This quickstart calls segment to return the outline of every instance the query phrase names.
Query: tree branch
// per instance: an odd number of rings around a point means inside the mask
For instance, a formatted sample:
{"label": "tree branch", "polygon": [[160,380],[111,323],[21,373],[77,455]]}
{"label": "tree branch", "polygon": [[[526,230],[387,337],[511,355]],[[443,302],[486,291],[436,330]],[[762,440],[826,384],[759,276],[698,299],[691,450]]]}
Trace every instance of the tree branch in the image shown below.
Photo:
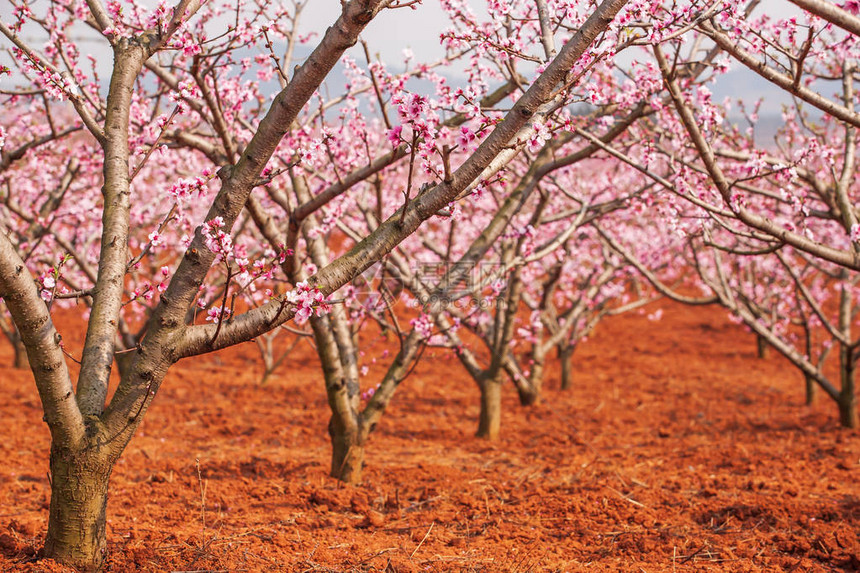
{"label": "tree branch", "polygon": [[0,233],[0,296],[4,300],[25,346],[54,445],[73,446],[79,444],[85,437],[84,421],[75,400],[70,376],[58,335],[46,306],[40,297],[39,291],[33,278],[15,249],[5,234]]}
{"label": "tree branch", "polygon": [[676,80],[673,76],[668,63],[659,46],[655,46],[654,51],[666,85],[683,124],[713,182],[724,201],[732,210],[737,218],[747,225],[806,252],[842,266],[860,271],[860,255],[854,252],[848,252],[828,246],[786,229],[772,220],[752,212],[733,200],[731,187],[717,161],[710,145],[700,130],[692,111],[684,101]]}

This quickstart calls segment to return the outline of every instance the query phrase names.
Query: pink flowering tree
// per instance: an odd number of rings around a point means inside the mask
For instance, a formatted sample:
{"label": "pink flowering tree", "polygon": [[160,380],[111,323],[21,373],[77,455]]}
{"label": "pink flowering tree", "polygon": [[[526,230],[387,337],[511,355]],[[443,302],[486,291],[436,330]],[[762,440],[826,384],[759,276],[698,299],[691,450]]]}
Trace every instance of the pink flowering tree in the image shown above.
{"label": "pink flowering tree", "polygon": [[[71,127],[61,130],[41,122],[47,107],[44,101],[28,107],[17,106],[13,96],[9,104],[19,120],[13,124],[0,127],[0,181],[3,187],[2,197],[4,224],[25,260],[42,261],[47,268],[56,263],[53,259],[56,253],[50,247],[50,231],[57,220],[75,216],[67,209],[61,209],[64,199],[83,184],[81,162],[73,155],[56,153],[55,146],[80,131],[80,127]],[[3,304],[1,309],[0,328],[14,350],[14,367],[29,368],[26,351],[19,332]],[[40,279],[45,291],[52,292],[56,287],[56,280],[50,272]],[[35,164],[40,165],[36,171],[30,168]]]}
{"label": "pink flowering tree", "polygon": [[[419,356],[422,344],[452,348],[480,389],[482,398],[478,436],[496,439],[499,433],[501,383],[507,372],[515,372],[509,348],[516,333],[515,326],[523,285],[520,275],[527,263],[539,267],[543,257],[561,248],[577,227],[571,220],[607,210],[616,202],[606,198],[596,206],[564,199],[550,206],[549,192],[539,191],[548,179],[600,149],[597,145],[586,143],[573,131],[581,127],[603,128],[609,115],[617,114],[619,121],[600,135],[610,142],[647,111],[637,98],[629,98],[623,106],[606,104],[593,112],[576,117],[562,105],[566,101],[583,101],[593,96],[587,83],[562,95],[542,112],[525,139],[523,156],[496,163],[480,184],[470,189],[418,237],[411,238],[400,246],[406,257],[395,251],[386,258],[385,270],[407,290],[420,315],[409,320],[410,330],[402,330],[393,315],[393,328],[398,334],[402,349],[354,425],[364,437],[372,430],[395,390],[413,357]],[[444,176],[450,149],[468,152],[485,135],[493,117],[486,107],[505,87],[488,96],[476,107],[471,121],[459,126],[454,141],[435,150],[440,157],[435,166],[425,160],[434,153],[421,153],[423,172]],[[510,50],[494,50],[481,78],[496,73],[505,86],[517,85],[519,78],[511,75],[510,68],[493,59],[501,57],[506,64],[510,55],[549,59],[554,51],[554,39],[535,28],[527,30],[528,19],[519,19],[526,24],[509,30],[512,38],[527,33],[542,40],[543,52],[533,56]],[[426,106],[431,109],[440,105],[412,96],[402,100],[397,113],[404,124],[393,129],[392,143],[401,144],[419,129],[421,142],[427,142],[425,127],[414,117]],[[481,20],[471,16],[463,20],[466,30],[448,32],[462,41],[488,43],[486,28],[475,24]],[[487,344],[486,364],[464,344],[457,332],[461,326],[479,333]],[[554,226],[538,241],[533,232],[549,208],[562,210],[553,217]],[[526,403],[535,402],[539,391],[521,376],[513,376]],[[358,228],[378,218],[372,203],[357,206]],[[408,193],[415,173],[412,156],[402,170]],[[606,71],[606,53],[596,51],[592,70]],[[494,18],[510,18],[514,13],[510,5]],[[352,228],[346,233],[357,240],[362,234]],[[517,4],[515,9],[533,10],[535,6]],[[473,58],[472,68],[479,69],[483,61]],[[343,467],[333,458],[333,474]],[[471,303],[472,309],[457,308],[464,303]],[[363,436],[354,447],[364,446]],[[361,460],[358,453],[349,460]]]}
{"label": "pink flowering tree", "polygon": [[[600,232],[619,254],[637,269],[657,290],[673,300],[687,304],[719,304],[728,310],[733,320],[746,326],[760,342],[760,348],[774,348],[804,375],[806,403],[812,403],[818,388],[837,405],[841,425],[856,428],[857,407],[854,382],[857,363],[858,341],[850,329],[858,314],[856,299],[857,280],[844,269],[821,264],[789,248],[770,250],[732,234],[715,232],[695,233],[676,238],[673,249],[674,257],[655,259],[647,253],[637,251],[626,230],[601,228]],[[675,265],[695,270],[682,284],[672,284],[672,276],[661,270]],[[689,294],[691,288],[701,291],[697,296]]]}
{"label": "pink flowering tree", "polygon": [[[447,292],[493,253],[494,243],[515,224],[515,215],[529,200],[541,179],[559,167],[588,156],[588,151],[541,171],[552,151],[574,138],[570,128],[574,121],[565,104],[584,99],[578,88],[561,91],[538,111],[530,125],[520,133],[513,149],[493,162],[474,185],[469,186],[417,237],[412,237],[374,269],[377,275],[359,276],[344,294],[345,309],[338,306],[323,315],[308,314],[323,369],[332,416],[329,426],[333,447],[331,475],[352,483],[360,480],[366,443],[400,384],[427,346],[454,334],[456,326],[446,329],[446,337],[432,332],[449,298]],[[349,87],[355,95],[346,99],[337,114],[341,125],[362,141],[368,155],[355,162],[353,149],[339,149],[335,126],[324,128],[300,167],[292,170],[292,196],[284,195],[274,186],[269,186],[269,200],[281,207],[280,217],[287,221],[285,234],[262,217],[255,219],[257,228],[270,245],[285,244],[297,255],[284,265],[284,272],[296,281],[325,264],[345,248],[343,240],[358,242],[381,223],[387,205],[424,193],[431,184],[451,177],[451,166],[475,151],[503,115],[496,107],[521,98],[523,77],[512,70],[510,58],[529,55],[495,48],[482,58],[472,57],[468,64],[474,78],[468,90],[456,89],[430,65],[419,65],[412,71],[396,75],[368,57],[366,65],[348,61]],[[396,333],[399,347],[378,383],[366,383],[368,365],[361,362],[361,327],[367,319],[376,321],[382,330]],[[456,27],[443,35],[449,40],[449,60],[462,53],[464,45],[484,46],[489,40],[468,25],[465,31]],[[388,305],[405,286],[423,311],[418,317],[396,315]],[[404,85],[415,75],[435,83],[435,97],[403,89]],[[543,35],[539,27],[525,19],[509,31],[511,38],[530,37],[535,40]],[[358,97],[369,99],[364,105],[375,109],[384,130],[369,131]],[[445,272],[435,277],[425,274],[427,265],[446,265]],[[532,154],[546,147],[540,169],[532,165]],[[448,6],[453,22],[460,22],[460,7]],[[598,112],[575,122],[585,125],[606,113]],[[529,14],[536,6],[524,2],[516,8]],[[491,9],[490,18],[508,19],[512,13],[497,14]],[[552,59],[554,48],[541,54],[547,64]],[[509,186],[504,180],[522,176],[520,183]],[[489,79],[497,80],[499,87],[490,90]],[[441,258],[438,245],[448,244]],[[611,137],[623,132],[623,128],[611,130]]]}
{"label": "pink flowering tree", "polygon": [[573,387],[574,355],[577,345],[586,340],[602,319],[638,309],[656,299],[647,282],[641,281],[624,258],[617,255],[590,226],[584,226],[576,235],[576,245],[570,240],[546,268],[550,269],[545,274],[526,283],[539,285],[539,289],[531,289],[522,296],[530,317],[518,329],[518,338],[529,343],[530,348],[521,352],[520,364],[512,361],[508,372],[515,380],[524,379],[526,383],[517,383],[521,403],[528,404],[539,399],[547,362],[552,351],[556,351],[560,369],[559,389],[568,391]]}
{"label": "pink flowering tree", "polygon": [[[624,238],[624,229],[602,230],[613,246],[664,294],[689,303],[720,303],[756,334],[761,346],[771,346],[800,369],[806,381],[808,401],[812,397],[814,383],[836,402],[842,426],[857,427],[855,376],[858,344],[852,326],[856,317],[858,234],[856,155],[858,119],[856,82],[857,18],[848,4],[844,9],[824,3],[797,3],[812,12],[795,18],[776,19],[728,10],[700,20],[696,42],[718,49],[720,66],[742,64],[795,97],[792,104],[783,107],[783,125],[770,144],[761,145],[756,137],[758,125],[756,109],[744,108],[747,128],[725,122],[727,108],[714,102],[707,87],[690,82],[685,69],[696,64],[683,44],[669,40],[655,47],[653,68],[666,86],[671,100],[659,111],[653,137],[630,149],[606,148],[605,152],[635,168],[666,192],[660,200],[669,230],[679,238],[662,250],[664,256],[655,258]],[[691,296],[671,287],[657,269],[675,264],[695,270],[696,283],[704,296]],[[838,381],[829,374],[828,360],[835,363]]]}
{"label": "pink flowering tree", "polygon": [[[856,312],[856,296],[860,227],[857,210],[856,153],[860,117],[855,110],[858,102],[856,53],[860,40],[856,5],[844,9],[821,2],[797,3],[810,12],[791,19],[774,19],[764,15],[754,19],[730,14],[701,23],[700,31],[730,57],[793,95],[795,104],[783,112],[785,124],[771,149],[756,148],[753,138],[735,130],[721,137],[718,122],[692,109],[699,94],[690,93],[674,76],[671,64],[661,48],[654,51],[681,127],[689,137],[695,158],[686,165],[699,172],[690,179],[716,191],[701,193],[726,215],[709,214],[720,226],[705,225],[701,233],[706,245],[714,249],[707,264],[699,265],[701,279],[735,315],[803,371],[808,383],[812,379],[837,403],[842,426],[858,427],[855,377],[858,344],[851,332]],[[781,300],[768,300],[769,293],[755,282],[756,268],[779,277]],[[823,362],[833,346],[838,347],[839,385],[824,374]]]}
{"label": "pink flowering tree", "polygon": [[[490,349],[489,368],[476,367],[467,348],[462,354],[484,395],[480,436],[497,437],[501,377],[518,372],[507,349],[513,341],[521,287],[520,273],[527,263],[539,268],[542,257],[563,246],[577,226],[564,223],[579,216],[596,216],[623,204],[604,195],[595,206],[563,200],[548,204],[549,192],[534,193],[550,178],[601,149],[576,130],[594,130],[603,144],[623,134],[632,123],[654,110],[643,102],[662,89],[661,83],[614,83],[614,56],[646,36],[629,38],[608,37],[576,65],[572,82],[541,107],[507,152],[497,157],[418,237],[412,237],[365,276],[359,276],[329,313],[307,313],[322,365],[332,417],[328,426],[333,446],[331,475],[352,483],[360,480],[366,443],[398,387],[428,344],[462,348],[455,335],[461,317],[445,308],[466,276],[488,262],[504,269],[488,283],[477,282],[467,296],[506,303],[505,334]],[[365,62],[347,60],[348,91],[337,109],[337,122],[325,123],[322,117],[305,128],[311,142],[303,147],[300,164],[288,166],[291,186],[269,185],[259,207],[249,208],[258,233],[271,248],[283,244],[291,254],[281,267],[295,284],[345,250],[344,239],[358,243],[384,220],[386,205],[422,195],[434,182],[451,178],[451,166],[474,152],[504,114],[495,108],[521,97],[525,79],[516,67],[535,64],[545,68],[556,54],[557,31],[585,18],[581,8],[555,6],[551,11],[539,1],[490,5],[487,19],[479,17],[463,3],[445,4],[455,26],[443,34],[449,59],[466,59],[469,88],[454,89],[433,64],[422,64],[397,75],[365,53]],[[368,363],[362,364],[361,329],[368,318],[398,336],[399,352],[383,357],[389,366],[375,385],[367,380]],[[423,310],[419,317],[396,316],[387,305],[404,286]],[[548,206],[556,212],[540,245],[528,230],[530,217],[542,218]],[[518,374],[514,378],[524,402],[536,401],[540,387]],[[411,76],[434,82],[435,96],[407,89]],[[540,256],[510,256],[526,245],[539,250]],[[427,276],[421,265],[446,269],[441,275]],[[572,321],[554,337],[562,339],[581,321]],[[574,113],[570,105],[586,103],[594,110]],[[361,108],[377,112],[375,130]],[[671,25],[680,28],[688,20],[682,12]],[[343,141],[361,140],[360,153]],[[635,20],[632,13],[622,17],[623,23]],[[500,86],[491,91],[490,79]]]}
{"label": "pink flowering tree", "polygon": [[[412,272],[392,255],[395,270],[422,313],[412,321],[435,345],[451,348],[482,394],[478,436],[491,439],[500,437],[501,387],[507,377],[512,380],[524,405],[539,401],[546,357],[551,348],[561,346],[569,363],[570,348],[593,327],[600,316],[636,307],[648,298],[614,304],[627,296],[624,286],[631,276],[624,272],[625,262],[600,245],[585,225],[627,207],[631,207],[647,187],[622,193],[623,186],[611,176],[590,177],[604,165],[588,159],[608,143],[621,138],[650,108],[637,103],[631,109],[609,106],[620,118],[607,130],[605,108],[577,118],[563,118],[559,135],[528,150],[523,164],[509,163],[504,181],[473,191],[468,219],[454,216],[446,225],[432,226],[419,243],[411,239],[400,247],[413,250],[412,257],[433,272]],[[624,183],[641,180],[634,169],[621,169]],[[531,322],[522,324],[523,306],[532,309]],[[523,343],[531,343],[530,351],[523,350]],[[544,325],[551,334],[544,339]],[[555,312],[559,305],[565,309],[560,313]]]}
{"label": "pink flowering tree", "polygon": [[[53,99],[41,122],[58,121],[52,110],[64,109],[67,129],[82,127],[80,150],[99,168],[97,184],[87,185],[77,200],[102,219],[84,229],[67,229],[70,234],[96,232],[85,256],[93,275],[63,295],[92,298],[85,316],[86,336],[75,385],[44,292],[51,282],[7,233],[0,235],[0,293],[24,344],[51,434],[51,501],[44,555],[85,570],[100,569],[106,553],[105,520],[111,470],[138,428],[172,363],[247,341],[295,318],[334,314],[339,305],[329,308],[328,297],[386,255],[423,223],[508,162],[535,133],[534,121],[584,77],[595,54],[588,50],[599,36],[611,46],[620,34],[619,24],[609,27],[625,0],[609,0],[577,12],[574,33],[530,79],[519,80],[520,90],[506,112],[495,115],[479,145],[458,157],[440,157],[443,166],[419,188],[405,186],[398,202],[387,205],[371,232],[346,253],[316,266],[314,274],[296,265],[291,276],[274,277],[296,254],[297,237],[311,230],[289,227],[284,248],[263,253],[258,264],[243,237],[248,224],[266,230],[267,210],[276,197],[259,191],[284,185],[300,196],[303,174],[297,171],[309,146],[327,147],[301,126],[305,117],[325,112],[317,88],[366,26],[382,12],[411,4],[388,0],[350,0],[300,65],[287,72],[291,48],[303,40],[288,31],[296,10],[265,5],[241,7],[185,0],[148,11],[135,4],[89,0],[85,3],[51,3],[40,9],[15,5],[12,22],[0,21],[0,34],[16,58],[21,98]],[[110,402],[106,398],[130,282],[143,281],[133,301],[153,293],[141,318],[143,324]],[[74,41],[76,25],[87,27],[114,56],[107,75]],[[252,305],[239,305],[237,291],[247,292],[272,272],[272,282]],[[156,258],[169,227],[177,237],[175,257]],[[260,84],[270,72],[278,81],[272,98],[261,96]],[[421,144],[414,130],[399,135],[414,157]],[[48,39],[39,50],[27,42],[32,30],[42,30]],[[272,36],[289,46],[285,55],[274,54]],[[292,204],[290,220],[301,221],[317,211],[316,205],[299,217]],[[147,171],[163,152],[168,169]],[[173,205],[187,209],[187,221],[174,216]],[[251,79],[246,71],[260,65],[262,78]],[[344,379],[338,382],[344,393],[350,390]],[[202,306],[209,321],[196,313]],[[249,51],[262,57],[242,58]]]}
{"label": "pink flowering tree", "polygon": [[[434,285],[413,292],[416,298],[447,303],[424,313],[434,324],[436,333],[447,340],[481,391],[481,416],[478,435],[495,439],[499,434],[501,384],[507,376],[515,382],[523,404],[538,400],[546,354],[553,345],[562,344],[568,366],[571,348],[603,312],[620,312],[628,305],[613,300],[626,290],[619,285],[631,277],[624,269],[626,263],[616,256],[589,258],[588,252],[602,241],[592,233],[578,233],[579,224],[590,223],[623,206],[653,186],[650,180],[641,181],[638,169],[625,169],[626,179],[622,185],[590,186],[581,182],[596,164],[583,161],[611,145],[621,147],[634,146],[649,136],[649,128],[636,124],[667,105],[662,79],[655,65],[620,66],[609,60],[597,59],[592,70],[601,80],[582,86],[581,99],[597,109],[592,113],[554,116],[531,138],[525,165],[509,164],[505,176],[518,182],[509,198],[529,197],[535,189],[543,189],[524,212],[519,204],[506,213],[504,205],[496,213],[506,218],[515,217],[505,233],[498,232],[479,255],[498,264],[501,270],[494,281],[472,289],[465,297],[479,295],[493,301],[492,310],[445,308],[451,301],[450,288],[459,286],[462,274],[440,283],[441,291],[434,290]],[[681,8],[677,13],[665,13],[666,19],[659,27],[644,26],[644,31],[631,23],[628,41],[618,44],[617,49],[648,45],[687,32],[698,15]],[[569,283],[571,299],[589,301],[583,306],[572,304],[564,310],[569,315],[553,318],[545,295],[561,282]],[[701,65],[688,67],[683,76],[690,81],[700,81],[719,50],[711,49]],[[456,269],[458,250],[437,248],[425,250],[423,256],[438,257],[442,263]],[[568,268],[568,274],[562,276],[555,266],[563,259],[582,260],[603,270],[592,276],[590,268]],[[530,358],[520,365],[510,347],[517,345],[520,333],[532,344]],[[464,328],[483,343],[486,353],[476,352],[465,344],[455,328]],[[535,311],[531,325],[525,327],[520,323],[519,310],[523,301]],[[435,245],[446,245],[445,234],[440,233]],[[542,44],[548,54],[552,51],[552,39]],[[647,207],[634,211],[638,215],[649,215]],[[553,333],[541,340],[543,326]],[[466,263],[477,260],[467,250]],[[611,160],[601,164],[601,169],[610,169]],[[635,307],[649,298],[645,297],[630,304]],[[479,221],[489,232],[494,227]],[[557,134],[552,139],[543,135],[548,132]],[[574,254],[566,257],[565,247]]]}
{"label": "pink flowering tree", "polygon": [[[572,351],[578,341],[592,330],[601,317],[634,309],[650,300],[644,292],[633,294],[626,262],[608,249],[587,225],[604,218],[636,201],[637,191],[626,197],[616,196],[617,187],[606,180],[607,186],[581,184],[579,189],[566,184],[575,179],[580,168],[589,172],[594,168],[594,162],[584,162],[546,171],[565,192],[556,194],[540,193],[530,210],[519,218],[485,258],[492,263],[468,289],[427,290],[437,297],[444,297],[444,306],[431,314],[440,335],[454,352],[482,393],[478,436],[493,440],[499,437],[501,429],[501,388],[506,377],[514,383],[522,405],[532,405],[541,399],[546,360],[551,350],[557,348],[568,376]],[[600,148],[589,144],[570,149],[573,154],[584,158]]]}

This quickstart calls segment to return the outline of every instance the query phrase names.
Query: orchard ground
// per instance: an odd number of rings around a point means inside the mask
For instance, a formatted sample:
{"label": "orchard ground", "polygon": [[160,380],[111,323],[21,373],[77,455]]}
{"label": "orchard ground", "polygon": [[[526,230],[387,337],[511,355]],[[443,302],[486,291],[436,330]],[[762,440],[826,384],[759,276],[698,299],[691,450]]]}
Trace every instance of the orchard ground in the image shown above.
{"label": "orchard ground", "polygon": [[[803,377],[777,355],[757,359],[755,340],[716,308],[689,308],[661,303],[665,315],[656,323],[647,318],[655,308],[606,320],[575,355],[575,388],[567,393],[558,392],[558,364],[552,365],[543,402],[536,407],[520,408],[512,385],[506,388],[501,442],[489,443],[473,438],[478,416],[478,391],[455,360],[437,351],[403,385],[368,447],[364,485],[350,488],[329,477],[328,410],[314,351],[305,343],[265,386],[256,384],[261,370],[253,344],[174,366],[145,421],[113,473],[108,513],[109,571],[804,571],[860,571],[860,434],[837,427],[836,406],[822,395],[812,408],[803,405]],[[49,498],[47,467],[49,438],[30,373],[2,368],[0,386],[5,399],[0,407],[0,571],[67,571],[53,562],[32,560],[45,535]],[[11,363],[10,348],[1,346],[0,363]],[[77,334],[61,329],[73,350]]]}

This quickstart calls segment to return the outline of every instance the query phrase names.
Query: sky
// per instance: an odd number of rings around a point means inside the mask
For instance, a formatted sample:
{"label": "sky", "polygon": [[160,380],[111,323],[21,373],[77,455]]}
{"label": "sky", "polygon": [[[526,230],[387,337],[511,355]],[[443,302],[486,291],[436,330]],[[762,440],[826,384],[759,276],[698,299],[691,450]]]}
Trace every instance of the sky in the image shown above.
{"label": "sky", "polygon": [[[439,33],[448,26],[448,20],[436,0],[425,0],[417,10],[406,9],[388,10],[379,15],[368,27],[362,35],[372,49],[380,53],[383,59],[390,63],[399,61],[402,50],[408,47],[413,51],[417,60],[431,60],[440,57]],[[322,31],[335,20],[340,13],[340,0],[312,0],[303,12],[300,28],[307,30],[317,30]]]}
{"label": "sky", "polygon": [[[395,64],[401,61],[404,48],[412,49],[417,61],[431,61],[441,56],[442,51],[439,45],[439,33],[447,27],[447,20],[437,0],[426,0],[417,10],[408,9],[386,10],[372,22],[362,36],[367,41],[373,54],[378,54],[387,64]],[[736,63],[732,68],[712,89],[716,99],[721,100],[725,97],[751,99],[764,98],[761,115],[778,116],[783,106],[789,99],[781,90]],[[304,32],[315,31],[321,35],[325,30],[340,14],[341,0],[311,0],[303,12],[300,27]],[[102,77],[107,77],[111,63],[109,47],[91,32],[87,31],[90,40],[81,44],[82,50],[94,50],[100,62]],[[758,9],[778,17],[786,17],[799,13],[798,9],[786,0],[764,0]],[[10,23],[12,7],[8,0],[0,0],[0,18]],[[0,80],[0,86],[10,88],[15,79],[5,75]],[[360,61],[365,59],[359,48],[353,48],[352,55]],[[470,0],[478,13],[485,0]],[[2,54],[0,58],[0,63],[9,64],[9,54]],[[330,87],[335,87],[343,82],[331,77]],[[0,36],[0,46],[7,47],[10,43]],[[156,0],[142,0],[142,4],[155,4]],[[46,0],[34,0],[33,7],[37,6]]]}
{"label": "sky", "polygon": [[[403,48],[412,48],[417,60],[429,60],[438,58],[441,53],[438,37],[440,32],[447,27],[447,20],[437,0],[426,0],[417,10],[407,9],[386,10],[370,23],[362,36],[368,43],[374,54],[378,53],[388,62],[400,61]],[[305,33],[314,31],[320,35],[340,16],[341,0],[311,0],[303,11],[300,21],[300,29]],[[0,0],[0,17],[6,23],[11,23],[13,6],[8,0]],[[86,49],[95,49],[99,56],[110,54],[106,44],[96,39],[85,42]],[[138,0],[141,5],[155,7],[157,0]],[[45,0],[37,0],[30,2],[34,10],[38,10],[37,6],[45,6]],[[0,46],[6,49],[10,44],[5,37],[0,37]],[[483,3],[483,0],[471,0],[475,4]],[[101,58],[107,60],[105,70],[110,62],[110,58]],[[93,38],[93,34],[87,33],[88,37]],[[87,29],[82,26],[81,32]],[[213,30],[212,35],[218,33]]]}
{"label": "sky", "polygon": [[[438,39],[439,33],[448,26],[447,18],[436,0],[426,0],[418,10],[402,9],[384,13],[371,23],[363,36],[373,51],[380,54],[383,60],[390,64],[400,61],[402,50],[407,47],[413,51],[418,61],[426,61],[439,57],[441,52]],[[711,86],[715,101],[721,101],[725,98],[751,100],[762,98],[760,113],[762,124],[769,124],[768,132],[772,132],[772,126],[780,120],[783,105],[790,103],[790,97],[780,88],[763,79],[737,62],[732,64],[731,70]],[[304,30],[324,30],[340,13],[340,0],[311,0],[302,17]],[[785,18],[800,14],[800,10],[786,0],[763,0],[757,10],[775,17]],[[484,4],[484,0],[471,0],[471,5],[476,7]],[[353,55],[363,61],[363,54],[356,51]]]}

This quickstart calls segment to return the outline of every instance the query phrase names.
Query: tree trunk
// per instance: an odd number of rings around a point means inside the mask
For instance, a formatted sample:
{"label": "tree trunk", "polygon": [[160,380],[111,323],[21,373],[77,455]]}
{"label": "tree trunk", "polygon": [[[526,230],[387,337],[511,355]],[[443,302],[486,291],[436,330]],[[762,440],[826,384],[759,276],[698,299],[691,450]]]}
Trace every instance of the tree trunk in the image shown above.
{"label": "tree trunk", "polygon": [[[840,424],[844,427],[854,429],[858,427],[858,419],[855,389],[855,373],[856,363],[853,357],[853,350],[851,346],[840,344],[839,349],[840,378],[841,386],[838,401]],[[844,282],[840,292],[840,330],[846,339],[851,340],[852,304],[852,298],[850,289]],[[847,280],[847,271],[843,269],[843,280]]]}
{"label": "tree trunk", "polygon": [[526,406],[536,405],[540,400],[541,396],[542,383],[544,372],[544,363],[542,361],[533,363],[528,379],[528,384],[522,387],[518,386],[518,393],[521,405]]}
{"label": "tree trunk", "polygon": [[840,395],[840,399],[838,404],[840,415],[840,424],[844,427],[854,429],[858,428],[858,418],[856,397],[853,392],[849,394],[843,391]]}
{"label": "tree trunk", "polygon": [[569,390],[572,386],[573,371],[572,370],[572,360],[574,348],[569,346],[559,347],[558,350],[558,356],[561,363],[561,390]]}
{"label": "tree trunk", "polygon": [[528,386],[522,385],[517,385],[517,390],[520,402],[522,406],[531,406],[537,404],[540,400],[540,391],[530,384]]}
{"label": "tree trunk", "polygon": [[51,497],[48,527],[43,556],[83,571],[99,571],[103,565],[107,554],[106,533],[106,510],[108,495],[108,486],[112,465],[106,456],[96,448],[83,453],[52,447],[50,460],[51,476]]}
{"label": "tree trunk", "polygon": [[841,345],[840,350],[840,359],[841,387],[838,401],[838,405],[840,417],[840,424],[844,427],[854,429],[858,427],[858,419],[856,395],[855,391],[854,374],[855,366],[851,358],[852,351],[850,347]]}
{"label": "tree trunk", "polygon": [[817,386],[815,379],[808,375],[805,375],[805,404],[809,406],[813,405],[816,396]]}
{"label": "tree trunk", "polygon": [[332,421],[329,425],[329,432],[331,439],[332,447],[331,470],[330,475],[348,484],[359,484],[361,481],[364,457],[364,444],[357,435],[342,430]]}
{"label": "tree trunk", "polygon": [[13,341],[14,355],[14,368],[19,369],[29,370],[30,368],[27,352],[19,336]]}
{"label": "tree trunk", "polygon": [[484,380],[480,387],[481,395],[481,404],[479,426],[476,436],[493,441],[498,439],[500,434],[501,402],[501,389],[503,384],[495,377]]}
{"label": "tree trunk", "polygon": [[121,378],[125,377],[130,374],[130,370],[136,356],[137,352],[131,351],[133,352],[122,352],[115,354],[114,359],[116,363],[117,370]]}
{"label": "tree trunk", "polygon": [[765,338],[757,334],[757,354],[759,359],[764,359],[768,357],[768,352],[769,346]]}

